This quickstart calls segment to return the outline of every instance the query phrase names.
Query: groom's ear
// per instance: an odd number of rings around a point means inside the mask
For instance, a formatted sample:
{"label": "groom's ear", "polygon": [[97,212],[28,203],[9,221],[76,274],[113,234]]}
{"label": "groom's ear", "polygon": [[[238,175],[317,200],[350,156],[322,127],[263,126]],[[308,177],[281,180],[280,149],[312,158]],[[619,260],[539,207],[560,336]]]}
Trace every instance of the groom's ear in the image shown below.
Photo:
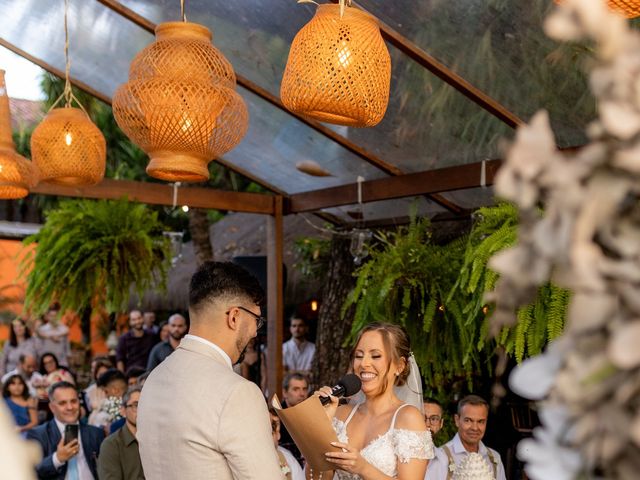
{"label": "groom's ear", "polygon": [[226,315],[226,322],[229,329],[234,330],[234,331],[238,329],[239,323],[239,310],[237,307],[233,307],[228,310],[228,312]]}

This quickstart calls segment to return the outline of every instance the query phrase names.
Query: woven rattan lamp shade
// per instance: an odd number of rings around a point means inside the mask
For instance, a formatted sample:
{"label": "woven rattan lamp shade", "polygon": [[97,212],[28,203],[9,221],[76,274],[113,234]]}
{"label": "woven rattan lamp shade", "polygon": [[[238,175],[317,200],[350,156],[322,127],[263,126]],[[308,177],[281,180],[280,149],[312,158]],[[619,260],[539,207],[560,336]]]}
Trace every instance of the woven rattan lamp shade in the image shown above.
{"label": "woven rattan lamp shade", "polygon": [[31,162],[16,152],[15,145],[12,138],[12,133],[9,100],[6,90],[4,77],[5,71],[0,69],[0,199],[15,199],[25,197],[37,182],[37,176]]}
{"label": "woven rattan lamp shade", "polygon": [[377,19],[358,8],[346,8],[343,18],[339,15],[340,5],[320,4],[313,19],[298,32],[292,44],[281,86],[281,98],[284,105],[291,111],[310,118],[325,122],[356,127],[373,127],[382,120],[388,104],[391,72],[390,55],[380,33]]}
{"label": "woven rattan lamp shade", "polygon": [[230,62],[211,44],[212,33],[204,26],[185,22],[167,22],[156,27],[156,41],[140,52],[132,62],[127,83],[118,88],[113,99],[113,111],[117,122],[127,136],[150,156],[147,174],[168,181],[203,181],[209,179],[208,162],[235,147],[246,133],[248,125],[248,112],[243,100],[235,90],[236,78]]}
{"label": "woven rattan lamp shade", "polygon": [[[628,18],[635,18],[640,16],[640,0],[606,0],[607,4],[611,9],[620,13]],[[555,0],[556,3],[562,3],[562,0]]]}
{"label": "woven rattan lamp shade", "polygon": [[32,158],[40,173],[40,180],[47,183],[78,186],[98,184],[104,178],[106,158],[106,142],[100,130],[94,125],[85,112],[77,108],[69,107],[52,109],[34,131],[31,138],[31,146]]}

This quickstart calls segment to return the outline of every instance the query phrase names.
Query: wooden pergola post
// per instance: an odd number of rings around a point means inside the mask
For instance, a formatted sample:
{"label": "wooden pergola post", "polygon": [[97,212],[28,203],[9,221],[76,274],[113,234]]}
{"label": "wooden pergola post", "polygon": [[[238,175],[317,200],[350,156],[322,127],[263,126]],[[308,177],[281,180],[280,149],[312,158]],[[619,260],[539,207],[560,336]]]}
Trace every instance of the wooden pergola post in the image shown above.
{"label": "wooden pergola post", "polygon": [[283,196],[275,196],[273,213],[267,217],[267,227],[266,231],[267,241],[267,357],[267,384],[269,396],[276,394],[280,397],[283,376],[282,359],[283,327],[283,204]]}

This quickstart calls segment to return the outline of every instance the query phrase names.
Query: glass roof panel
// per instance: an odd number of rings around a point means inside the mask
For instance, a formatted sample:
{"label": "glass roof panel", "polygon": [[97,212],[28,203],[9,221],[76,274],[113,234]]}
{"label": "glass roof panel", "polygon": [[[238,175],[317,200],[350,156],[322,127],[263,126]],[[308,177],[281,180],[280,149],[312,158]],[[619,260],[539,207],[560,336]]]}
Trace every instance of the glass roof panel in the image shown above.
{"label": "glass roof panel", "polygon": [[[512,134],[511,129],[470,101],[394,48],[389,46],[392,58],[393,72],[390,103],[384,120],[375,128],[355,129],[337,126],[329,126],[386,162],[394,165],[407,173],[498,157],[498,139]],[[239,74],[277,96],[290,45],[297,31],[312,18],[315,9],[314,5],[298,5],[292,0],[246,0],[241,4],[220,0],[192,0],[187,3],[187,16],[190,21],[199,22],[210,27],[214,34],[214,44],[223,51]],[[156,23],[179,19],[179,2],[174,0],[123,0],[126,6]]]}
{"label": "glass roof panel", "polygon": [[594,101],[588,89],[584,65],[590,54],[589,49],[578,45],[561,45],[548,38],[542,30],[543,20],[554,6],[553,0],[495,0],[433,1],[396,0],[392,2],[379,0],[359,0],[360,5],[481,90],[489,95],[526,121],[539,109],[548,108],[559,146],[573,146],[585,143],[584,126],[595,117]]}
{"label": "glass roof panel", "polygon": [[[153,36],[96,2],[81,0],[70,0],[68,18],[69,40],[69,54],[71,65],[71,76],[89,85],[99,92],[111,97],[118,85],[126,80],[130,61],[137,52],[152,40]],[[64,2],[45,0],[0,0],[2,15],[0,19],[0,29],[3,39],[41,60],[62,71],[65,71],[64,48]]]}
{"label": "glass roof panel", "polygon": [[[249,131],[241,143],[234,149],[224,155],[225,160],[264,180],[269,184],[289,194],[347,184],[355,183],[359,175],[368,180],[386,177],[385,173],[345,149],[336,143],[307,126],[288,113],[272,107],[263,99],[243,88],[237,89],[248,105],[250,116]],[[305,161],[314,161],[332,176],[323,177],[312,176],[296,169],[296,164]]]}
{"label": "glass roof panel", "polygon": [[469,210],[492,205],[496,203],[495,194],[493,187],[489,186],[482,188],[473,188],[461,190],[457,190],[441,193],[442,196],[463,208]]}

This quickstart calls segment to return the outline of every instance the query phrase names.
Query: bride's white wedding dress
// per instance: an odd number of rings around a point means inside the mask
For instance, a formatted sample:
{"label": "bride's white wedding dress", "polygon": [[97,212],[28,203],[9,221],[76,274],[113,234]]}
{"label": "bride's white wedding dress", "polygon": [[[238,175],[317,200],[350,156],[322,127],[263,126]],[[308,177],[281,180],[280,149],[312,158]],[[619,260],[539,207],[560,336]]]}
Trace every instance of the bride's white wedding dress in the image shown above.
{"label": "bride's white wedding dress", "polygon": [[[429,430],[422,432],[395,428],[395,423],[398,412],[408,404],[403,404],[394,413],[390,427],[386,432],[373,440],[360,451],[361,456],[368,462],[386,475],[395,478],[397,474],[397,462],[408,463],[410,459],[432,459],[434,455],[434,447]],[[348,443],[347,426],[360,405],[356,404],[344,423],[334,417],[333,426],[340,442]],[[360,476],[336,469],[334,478],[340,480],[360,480]]]}

